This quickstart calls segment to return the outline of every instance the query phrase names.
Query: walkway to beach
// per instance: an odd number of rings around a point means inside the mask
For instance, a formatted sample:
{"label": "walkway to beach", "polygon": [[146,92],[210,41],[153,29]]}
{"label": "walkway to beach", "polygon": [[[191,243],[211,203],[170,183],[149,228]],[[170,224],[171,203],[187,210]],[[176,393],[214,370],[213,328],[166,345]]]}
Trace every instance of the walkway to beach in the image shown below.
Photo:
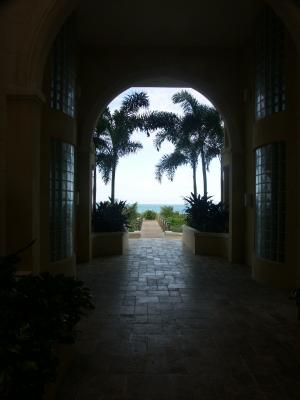
{"label": "walkway to beach", "polygon": [[164,238],[164,233],[156,220],[144,220],[142,224],[141,231],[141,238]]}

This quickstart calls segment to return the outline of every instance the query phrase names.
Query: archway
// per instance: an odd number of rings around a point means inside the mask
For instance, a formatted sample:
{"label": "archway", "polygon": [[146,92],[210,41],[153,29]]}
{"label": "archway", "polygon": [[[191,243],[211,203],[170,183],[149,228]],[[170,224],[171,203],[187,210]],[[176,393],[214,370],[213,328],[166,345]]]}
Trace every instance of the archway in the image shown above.
{"label": "archway", "polygon": [[[47,0],[37,5],[33,0],[21,6],[15,3],[17,2],[3,5],[1,11],[1,27],[5,28],[7,38],[14,36],[16,39],[16,51],[14,60],[8,59],[9,64],[13,61],[18,61],[18,68],[10,71],[7,66],[6,70],[9,74],[9,78],[5,80],[12,85],[18,85],[24,89],[41,91],[44,72],[46,61],[54,40],[57,34],[70,14],[78,9],[81,0],[64,0],[60,1],[52,0]],[[284,22],[294,39],[295,43],[300,51],[299,31],[300,21],[300,14],[299,7],[296,1],[291,0],[284,2],[277,0],[262,0],[261,3],[267,3],[279,16]],[[31,21],[22,25],[18,24],[18,31],[13,30],[19,15],[23,12],[28,14],[29,9]]]}
{"label": "archway", "polygon": [[[197,90],[214,103],[221,114],[226,126],[226,132],[229,139],[225,151],[224,149],[223,166],[228,170],[228,185],[230,212],[230,234],[229,257],[232,261],[242,259],[241,249],[242,231],[243,230],[241,200],[243,193],[242,170],[240,160],[243,156],[240,138],[240,122],[238,116],[239,105],[234,102],[230,103],[226,100],[233,89],[234,76],[231,84],[219,86],[221,73],[218,68],[213,72],[214,78],[207,79],[207,76],[196,79],[191,86],[187,80],[180,79],[174,74],[162,74],[162,66],[157,66],[157,72],[153,66],[151,71],[142,71],[138,64],[135,70],[128,71],[128,85],[124,86],[124,78],[116,80],[116,76],[105,78],[106,87],[103,89],[103,81],[96,78],[91,80],[94,99],[92,104],[91,88],[87,87],[82,93],[81,101],[83,105],[82,109],[88,112],[82,123],[79,142],[79,153],[85,156],[80,159],[86,161],[84,166],[79,159],[79,184],[82,192],[91,193],[91,187],[87,188],[87,182],[91,182],[88,156],[90,152],[90,140],[99,112],[114,98],[116,93],[122,92],[124,87],[147,85],[150,81],[152,86],[162,86],[166,87],[171,84],[178,87],[192,87],[196,89],[202,85],[206,90]],[[77,235],[79,239],[78,244],[78,253],[82,248],[83,260],[90,258],[90,241],[89,232],[91,231],[90,210],[79,206]],[[89,69],[86,74],[91,78],[94,72]],[[171,69],[169,65],[163,65],[163,71]],[[99,75],[99,65],[95,63],[95,70]],[[85,199],[84,204],[90,204],[92,199]],[[178,76],[183,75],[179,68]],[[84,234],[80,233],[85,226]],[[90,222],[86,225],[87,217]],[[86,65],[90,65],[89,60]],[[134,81],[132,75],[136,77]],[[229,95],[225,94],[227,90]],[[219,103],[222,108],[218,107]]]}

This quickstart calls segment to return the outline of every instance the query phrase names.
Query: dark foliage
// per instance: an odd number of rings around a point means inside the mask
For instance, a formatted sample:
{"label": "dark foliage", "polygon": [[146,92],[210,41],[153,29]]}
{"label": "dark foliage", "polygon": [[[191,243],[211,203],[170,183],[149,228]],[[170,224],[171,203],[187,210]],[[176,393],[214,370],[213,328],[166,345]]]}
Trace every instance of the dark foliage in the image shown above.
{"label": "dark foliage", "polygon": [[211,196],[197,196],[192,193],[189,197],[185,197],[186,207],[187,225],[192,227],[200,231],[207,232],[228,232],[228,213],[223,203],[214,204],[211,200]]}
{"label": "dark foliage", "polygon": [[128,215],[126,211],[126,201],[116,201],[114,202],[108,201],[96,203],[96,208],[93,214],[92,222],[93,224],[93,232],[114,232],[125,231],[128,224]]}
{"label": "dark foliage", "polygon": [[37,400],[42,398],[44,391],[45,384],[55,380],[58,361],[54,351],[54,346],[60,343],[73,343],[77,333],[75,326],[82,316],[93,307],[89,290],[84,285],[81,281],[61,275],[54,276],[48,273],[37,276],[30,275],[22,277],[16,275],[15,265],[18,260],[16,255],[0,259],[0,317],[1,321],[0,328],[0,398],[4,400],[13,399],[27,399]]}

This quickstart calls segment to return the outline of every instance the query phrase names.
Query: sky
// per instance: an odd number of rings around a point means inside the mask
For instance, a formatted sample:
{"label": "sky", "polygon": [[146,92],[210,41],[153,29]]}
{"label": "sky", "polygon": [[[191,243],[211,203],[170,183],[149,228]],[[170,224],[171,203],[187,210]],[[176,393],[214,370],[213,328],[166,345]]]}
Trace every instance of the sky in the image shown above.
{"label": "sky", "polygon": [[[142,204],[183,204],[183,197],[188,196],[193,190],[192,171],[189,166],[183,166],[178,168],[173,181],[169,181],[165,175],[160,184],[155,178],[155,166],[163,155],[171,153],[174,147],[170,142],[164,142],[159,152],[156,149],[153,144],[155,133],[148,138],[146,134],[139,131],[135,131],[132,136],[132,140],[141,142],[144,147],[135,154],[132,154],[120,159],[116,172],[116,178],[115,195],[117,200],[125,200],[131,204],[135,202]],[[127,95],[135,91],[144,91],[148,94],[150,102],[149,110],[170,111],[178,114],[182,114],[182,106],[172,103],[172,95],[181,90],[187,90],[202,103],[212,106],[208,99],[198,92],[190,88],[170,88],[148,87],[133,87],[123,92],[119,95],[108,105],[111,111],[120,108],[123,98]],[[208,194],[211,195],[214,202],[220,202],[220,160],[217,158],[211,162],[208,174]],[[109,182],[106,186],[101,179],[101,175],[98,171],[97,176],[97,202],[107,200],[110,195],[111,186]],[[203,187],[201,165],[199,165],[197,172],[197,186],[199,194],[203,195]]]}

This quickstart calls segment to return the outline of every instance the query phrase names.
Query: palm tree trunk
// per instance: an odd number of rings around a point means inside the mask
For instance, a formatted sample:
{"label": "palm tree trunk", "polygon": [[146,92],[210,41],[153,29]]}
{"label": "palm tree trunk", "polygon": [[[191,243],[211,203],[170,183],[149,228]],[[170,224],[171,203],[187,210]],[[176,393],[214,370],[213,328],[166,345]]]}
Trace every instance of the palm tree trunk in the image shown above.
{"label": "palm tree trunk", "polygon": [[204,192],[204,196],[207,196],[207,172],[205,158],[204,153],[205,152],[201,151],[201,158],[202,166],[203,182]]}
{"label": "palm tree trunk", "polygon": [[94,170],[94,175],[93,179],[94,177],[93,188],[93,210],[95,213],[96,207],[96,190],[97,192],[96,183],[96,179],[97,167],[95,163]]}
{"label": "palm tree trunk", "polygon": [[196,178],[196,174],[197,164],[195,163],[194,162],[192,166],[193,174],[193,190],[194,190],[193,192],[196,197],[197,195],[197,189]]}
{"label": "palm tree trunk", "polygon": [[115,199],[115,178],[116,168],[116,164],[114,163],[112,167],[112,171],[111,188],[111,202],[114,203]]}

